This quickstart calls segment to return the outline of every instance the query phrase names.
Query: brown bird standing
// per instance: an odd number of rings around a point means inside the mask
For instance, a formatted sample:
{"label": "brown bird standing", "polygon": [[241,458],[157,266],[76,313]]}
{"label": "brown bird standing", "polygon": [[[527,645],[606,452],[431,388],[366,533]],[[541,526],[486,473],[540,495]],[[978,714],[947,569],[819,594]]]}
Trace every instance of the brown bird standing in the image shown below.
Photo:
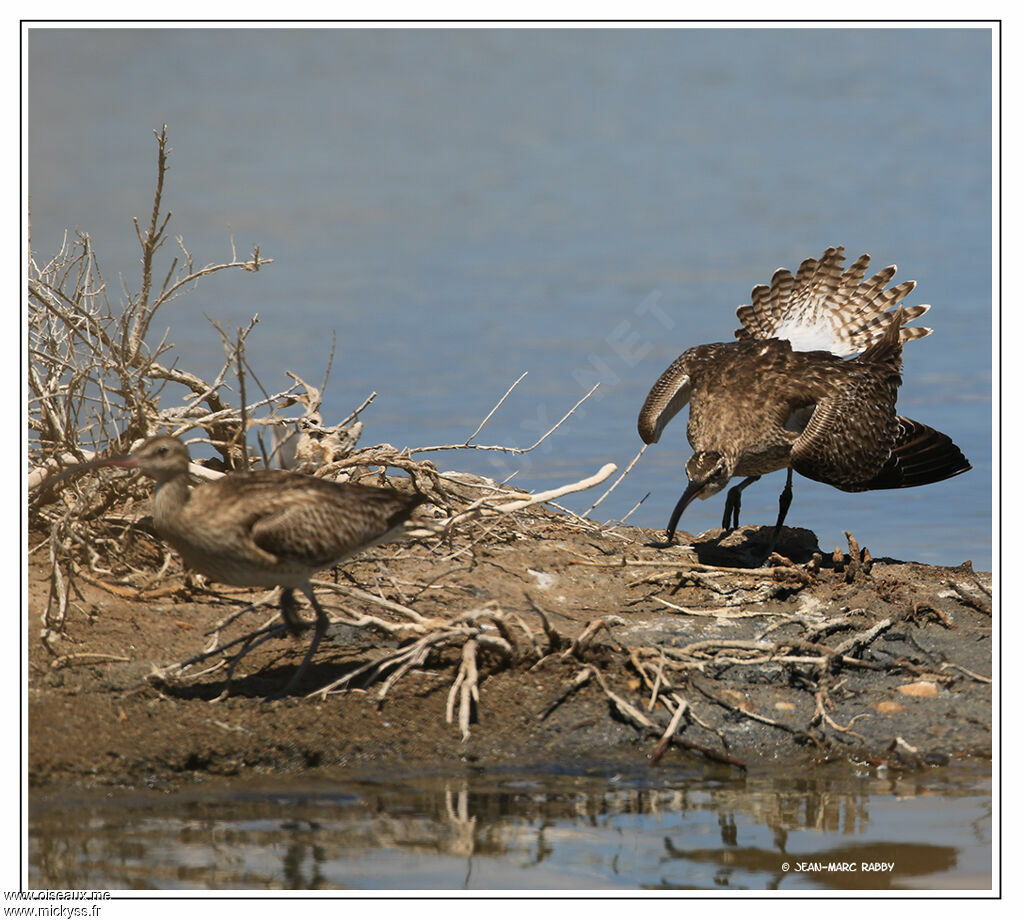
{"label": "brown bird standing", "polygon": [[[862,282],[870,257],[865,253],[843,272],[843,247],[827,249],[820,260],[804,260],[795,277],[787,269],[777,269],[770,286],[756,286],[751,301],[736,311],[744,327],[736,331],[738,341],[697,346],[679,356],[653,386],[639,414],[638,431],[646,444],[657,442],[666,424],[689,402],[688,439],[694,452],[686,466],[688,483],[669,520],[663,547],[671,545],[680,515],[695,497],[705,499],[722,490],[734,475],[746,478],[727,493],[722,528],[738,527],[741,492],[763,474],[786,468],[787,479],[768,553],[774,549],[791,501],[793,471],[848,492],[917,486],[942,480],[970,470],[969,462],[948,436],[894,412],[901,375],[903,342],[928,335],[931,329],[903,326],[928,311],[928,304],[890,309],[914,289],[913,280],[885,289],[897,269],[891,265]],[[860,352],[848,362],[840,357]]]}
{"label": "brown bird standing", "polygon": [[168,436],[150,437],[132,454],[91,461],[61,473],[59,480],[83,469],[110,466],[137,468],[155,481],[152,500],[153,524],[158,534],[180,554],[185,564],[215,581],[246,587],[282,587],[280,606],[284,621],[295,634],[306,624],[297,614],[293,590],[302,590],[316,613],[313,639],[303,661],[282,693],[287,694],[295,687],[312,658],[330,623],[314,594],[310,580],[315,573],[395,536],[415,508],[427,499],[420,493],[408,495],[389,489],[353,484],[340,484],[292,472],[268,470],[232,474],[191,488],[189,482],[190,451],[179,439]]}

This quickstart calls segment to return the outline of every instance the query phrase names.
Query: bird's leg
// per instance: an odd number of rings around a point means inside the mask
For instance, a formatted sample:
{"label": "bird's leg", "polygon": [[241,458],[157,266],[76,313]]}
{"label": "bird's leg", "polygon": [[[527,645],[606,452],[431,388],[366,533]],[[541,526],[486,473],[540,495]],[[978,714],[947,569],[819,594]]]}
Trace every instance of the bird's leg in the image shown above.
{"label": "bird's leg", "polygon": [[779,515],[772,536],[770,544],[766,555],[766,559],[771,556],[775,549],[777,541],[780,535],[782,526],[792,500],[792,478],[793,470],[791,466],[787,472],[787,479],[786,484],[779,498]]}
{"label": "bird's leg", "polygon": [[[280,694],[281,697],[288,696],[298,684],[316,651],[330,624],[330,620],[313,593],[312,587],[307,583],[302,589],[312,605],[316,613],[316,619],[313,638],[303,660],[290,680]],[[290,589],[285,591],[290,593]]]}
{"label": "bird's leg", "polygon": [[[728,531],[734,530],[739,524],[739,516],[741,501],[741,494],[744,489],[759,479],[761,475],[755,475],[746,478],[739,484],[731,488],[727,494],[725,508],[723,517],[722,528]],[[730,526],[730,518],[732,523]]]}
{"label": "bird's leg", "polygon": [[308,625],[298,614],[298,607],[294,595],[293,589],[285,586],[282,590],[279,602],[282,618],[292,636],[299,636]]}

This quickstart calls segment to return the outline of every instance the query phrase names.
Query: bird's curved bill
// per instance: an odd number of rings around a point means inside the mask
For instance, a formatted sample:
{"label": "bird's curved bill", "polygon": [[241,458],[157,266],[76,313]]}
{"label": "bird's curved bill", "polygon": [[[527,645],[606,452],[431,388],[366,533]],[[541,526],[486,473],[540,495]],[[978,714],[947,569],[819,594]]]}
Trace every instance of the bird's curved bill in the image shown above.
{"label": "bird's curved bill", "polygon": [[666,529],[670,542],[676,529],[678,522],[686,508],[705,486],[706,481],[696,480],[691,480],[678,501],[673,511]]}
{"label": "bird's curved bill", "polygon": [[110,466],[128,468],[137,467],[138,461],[133,455],[121,455],[103,458],[97,458],[84,462],[72,465],[62,470],[43,481],[39,486],[40,495],[45,496],[60,482],[87,470]]}

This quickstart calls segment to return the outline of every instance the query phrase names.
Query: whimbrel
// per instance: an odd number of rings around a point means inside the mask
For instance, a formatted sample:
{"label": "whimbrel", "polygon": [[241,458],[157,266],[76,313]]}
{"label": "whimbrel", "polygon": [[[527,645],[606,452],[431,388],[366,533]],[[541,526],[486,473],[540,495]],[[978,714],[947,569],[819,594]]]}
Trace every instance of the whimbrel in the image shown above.
{"label": "whimbrel", "polygon": [[737,341],[696,346],[681,354],[654,384],[640,412],[637,427],[644,443],[657,443],[666,424],[689,402],[688,440],[694,452],[686,465],[688,483],[670,518],[663,547],[671,545],[680,516],[694,497],[705,499],[722,490],[734,475],[746,478],[728,491],[722,528],[737,528],[742,490],[765,474],[786,468],[787,479],[768,553],[773,551],[791,501],[793,472],[848,492],[909,487],[941,481],[969,470],[971,465],[947,435],[895,413],[897,390],[901,383],[902,343],[930,334],[930,328],[904,326],[927,311],[929,305],[898,306],[917,284],[911,280],[886,289],[897,268],[892,265],[863,281],[870,257],[865,253],[843,272],[843,247],[826,249],[820,260],[806,259],[795,276],[784,268],[776,271],[769,286],[755,286],[751,303],[736,310],[743,327],[736,331]]}
{"label": "whimbrel", "polygon": [[153,523],[158,534],[179,553],[187,566],[216,581],[236,586],[282,588],[280,604],[283,619],[293,633],[298,633],[306,623],[298,616],[293,591],[298,588],[306,595],[316,614],[313,638],[300,666],[282,693],[287,695],[294,688],[312,658],[330,622],[314,594],[310,580],[313,574],[393,537],[425,497],[418,493],[408,495],[389,489],[353,484],[341,484],[292,472],[268,470],[232,474],[191,489],[188,478],[189,450],[179,439],[168,436],[150,437],[132,454],[87,462],[73,470],[106,466],[137,468],[155,481],[152,503]]}

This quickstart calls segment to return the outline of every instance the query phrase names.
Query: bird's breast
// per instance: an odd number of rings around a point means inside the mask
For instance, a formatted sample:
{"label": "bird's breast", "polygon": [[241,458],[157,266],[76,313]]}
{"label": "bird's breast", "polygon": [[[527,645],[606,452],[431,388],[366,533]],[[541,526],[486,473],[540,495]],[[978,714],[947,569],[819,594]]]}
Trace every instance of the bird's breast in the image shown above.
{"label": "bird's breast", "polygon": [[225,542],[207,543],[193,536],[186,538],[173,533],[165,534],[165,539],[178,552],[186,566],[212,580],[230,585],[252,587],[301,586],[316,570],[302,563],[276,558],[254,547],[232,546]]}

